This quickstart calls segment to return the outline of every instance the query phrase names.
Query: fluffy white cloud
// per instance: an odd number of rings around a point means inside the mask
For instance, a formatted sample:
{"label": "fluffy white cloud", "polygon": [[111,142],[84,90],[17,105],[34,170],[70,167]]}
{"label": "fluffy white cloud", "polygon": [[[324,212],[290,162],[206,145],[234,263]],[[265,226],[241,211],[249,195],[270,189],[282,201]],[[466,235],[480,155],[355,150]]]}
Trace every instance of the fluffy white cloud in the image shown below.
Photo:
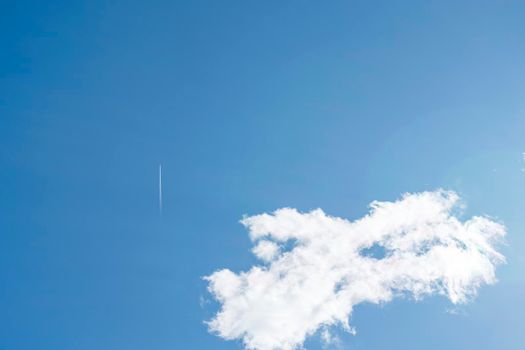
{"label": "fluffy white cloud", "polygon": [[279,245],[271,241],[267,240],[261,240],[252,250],[253,253],[260,259],[267,262],[270,261],[279,253],[280,249]]}
{"label": "fluffy white cloud", "polygon": [[[220,270],[207,277],[208,289],[221,304],[220,310],[209,323],[210,330],[225,339],[241,339],[248,350],[290,350],[298,348],[308,336],[320,331],[324,338],[329,338],[328,327],[339,325],[352,333],[349,319],[354,305],[365,302],[384,303],[399,295],[410,295],[417,299],[429,294],[438,294],[448,297],[453,304],[466,302],[474,296],[481,285],[496,283],[495,267],[506,260],[493,246],[505,235],[505,227],[485,217],[476,216],[462,222],[457,213],[459,199],[455,192],[440,191],[406,194],[396,202],[373,202],[369,214],[359,220],[351,221],[326,215],[320,208],[304,214],[290,208],[279,209],[273,213],[247,217],[242,220],[256,246],[252,252],[263,261],[260,266],[254,266],[246,272],[235,273],[227,269]],[[374,257],[369,251],[384,250],[384,256]]]}

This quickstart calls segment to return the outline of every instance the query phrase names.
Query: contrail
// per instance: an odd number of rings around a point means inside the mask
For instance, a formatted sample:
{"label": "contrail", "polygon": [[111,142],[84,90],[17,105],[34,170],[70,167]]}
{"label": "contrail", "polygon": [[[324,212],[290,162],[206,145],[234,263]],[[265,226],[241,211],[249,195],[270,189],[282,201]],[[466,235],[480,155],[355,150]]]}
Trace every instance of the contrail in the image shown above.
{"label": "contrail", "polygon": [[162,166],[163,165],[159,164],[159,212],[162,213]]}

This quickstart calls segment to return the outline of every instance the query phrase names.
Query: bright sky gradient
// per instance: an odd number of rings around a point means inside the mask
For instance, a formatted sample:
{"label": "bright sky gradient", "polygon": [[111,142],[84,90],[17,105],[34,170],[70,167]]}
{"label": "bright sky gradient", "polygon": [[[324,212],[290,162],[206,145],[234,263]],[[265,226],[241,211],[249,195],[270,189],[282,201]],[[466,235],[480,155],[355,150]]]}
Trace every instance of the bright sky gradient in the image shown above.
{"label": "bright sky gradient", "polygon": [[[365,215],[372,200],[394,201],[403,193],[445,188],[456,191],[467,204],[466,218],[484,213],[507,226],[507,244],[501,250],[508,262],[497,269],[498,284],[482,287],[475,302],[455,308],[442,296],[416,302],[400,299],[384,305],[358,305],[350,321],[359,334],[339,334],[345,349],[382,349],[517,350],[525,343],[522,318],[525,313],[525,158],[525,4],[521,1],[89,1],[32,2],[23,0],[0,5],[0,349],[35,350],[104,350],[243,349],[239,341],[229,342],[208,333],[204,321],[212,318],[218,307],[207,291],[204,277],[225,266],[238,273],[257,263],[245,228],[239,222],[244,214],[255,215],[288,206],[306,212],[320,207],[328,214],[353,220]],[[158,208],[158,164],[163,163],[163,213]],[[308,350],[323,348],[318,336],[305,342]]]}

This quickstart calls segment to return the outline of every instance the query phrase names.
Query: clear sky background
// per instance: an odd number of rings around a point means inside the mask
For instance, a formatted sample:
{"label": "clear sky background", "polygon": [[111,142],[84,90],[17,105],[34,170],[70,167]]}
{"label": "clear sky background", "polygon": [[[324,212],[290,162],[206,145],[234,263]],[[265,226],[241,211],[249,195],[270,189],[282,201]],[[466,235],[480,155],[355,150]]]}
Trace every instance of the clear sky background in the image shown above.
{"label": "clear sky background", "polygon": [[[306,211],[320,207],[329,214],[354,219],[364,215],[371,200],[394,200],[403,193],[444,188],[457,191],[468,204],[467,215],[488,214],[507,224],[507,245],[501,248],[509,263],[498,269],[499,284],[482,288],[476,301],[449,313],[450,302],[437,296],[417,303],[401,299],[383,306],[359,305],[351,318],[358,336],[341,335],[347,349],[521,349],[525,341],[523,326],[525,283],[525,161],[525,3],[514,1],[91,1],[2,1],[0,9],[0,350],[87,350],[242,349],[240,342],[228,342],[209,334],[203,322],[212,317],[218,306],[211,299],[201,278],[224,266],[238,272],[256,263],[245,229],[237,222],[245,214],[256,214],[287,206]],[[158,164],[163,163],[164,206],[162,217],[158,210],[157,179]],[[307,341],[307,349],[321,349],[318,338]]]}

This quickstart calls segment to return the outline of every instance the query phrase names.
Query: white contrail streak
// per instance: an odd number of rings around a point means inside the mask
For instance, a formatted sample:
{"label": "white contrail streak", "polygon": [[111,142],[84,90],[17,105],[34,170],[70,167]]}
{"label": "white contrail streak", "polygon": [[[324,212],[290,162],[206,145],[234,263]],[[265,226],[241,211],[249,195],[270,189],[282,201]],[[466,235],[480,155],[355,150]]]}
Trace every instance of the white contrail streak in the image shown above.
{"label": "white contrail streak", "polygon": [[159,164],[159,210],[161,214],[162,212],[162,166],[163,165]]}

